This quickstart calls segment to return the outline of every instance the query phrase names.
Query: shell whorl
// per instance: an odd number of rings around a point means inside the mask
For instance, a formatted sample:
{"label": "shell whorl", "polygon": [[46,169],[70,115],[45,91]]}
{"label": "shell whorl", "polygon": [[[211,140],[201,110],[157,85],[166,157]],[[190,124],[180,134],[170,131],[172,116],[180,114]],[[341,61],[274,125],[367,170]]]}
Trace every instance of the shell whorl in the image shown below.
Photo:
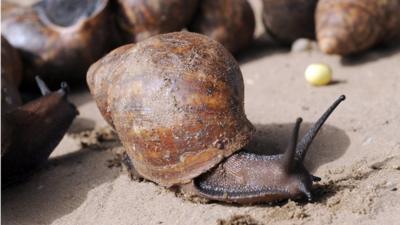
{"label": "shell whorl", "polygon": [[[253,127],[246,117],[244,111],[244,90],[243,79],[238,64],[230,53],[220,44],[203,35],[186,32],[178,32],[155,36],[138,43],[134,46],[129,46],[116,56],[109,55],[92,67],[88,75],[88,83],[95,83],[93,77],[99,76],[97,84],[111,82],[112,86],[95,86],[90,89],[103,88],[98,90],[91,90],[95,97],[103,95],[106,102],[97,100],[99,108],[109,104],[107,109],[100,109],[113,124],[137,171],[146,178],[165,186],[189,182],[193,178],[213,167],[223,159],[247,144],[253,132]],[[105,93],[96,95],[99,90]]]}

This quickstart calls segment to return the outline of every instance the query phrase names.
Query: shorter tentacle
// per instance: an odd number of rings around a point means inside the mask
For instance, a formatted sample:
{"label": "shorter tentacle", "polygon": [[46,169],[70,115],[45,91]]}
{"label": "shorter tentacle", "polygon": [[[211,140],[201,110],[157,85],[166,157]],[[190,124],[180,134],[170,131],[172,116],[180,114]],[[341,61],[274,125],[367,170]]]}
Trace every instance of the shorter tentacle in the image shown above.
{"label": "shorter tentacle", "polygon": [[292,136],[287,149],[284,154],[283,159],[282,165],[284,169],[288,172],[290,172],[293,167],[294,167],[295,159],[296,148],[298,137],[300,127],[301,121],[302,123],[302,118],[297,118],[295,125],[292,132]]}
{"label": "shorter tentacle", "polygon": [[35,79],[38,86],[42,95],[44,96],[52,92],[50,90],[44,81],[38,76],[35,76]]}

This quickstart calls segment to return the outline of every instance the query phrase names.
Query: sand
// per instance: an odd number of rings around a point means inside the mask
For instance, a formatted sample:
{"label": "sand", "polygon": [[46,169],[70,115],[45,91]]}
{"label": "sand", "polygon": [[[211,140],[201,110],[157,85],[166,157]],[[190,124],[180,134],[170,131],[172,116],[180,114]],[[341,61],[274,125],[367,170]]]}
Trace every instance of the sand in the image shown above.
{"label": "sand", "polygon": [[[283,224],[399,224],[400,217],[400,47],[377,48],[358,56],[344,59],[337,56],[327,56],[315,49],[303,52],[291,52],[287,49],[276,46],[260,37],[257,43],[239,58],[245,84],[245,107],[248,118],[259,130],[250,146],[269,153],[282,152],[289,138],[291,128],[298,115],[304,118],[303,133],[340,94],[345,94],[347,98],[338,108],[316,138],[305,160],[306,167],[323,180],[314,186],[315,201],[311,203],[300,201],[289,201],[273,205],[264,204],[251,206],[243,206],[215,203],[193,203],[151,182],[132,181],[120,161],[123,147],[102,118],[94,102],[86,89],[73,90],[71,98],[78,106],[80,114],[63,140],[51,156],[48,165],[24,183],[2,191],[2,210],[1,219],[3,224],[54,224],[61,225],[114,224]],[[335,83],[324,87],[313,87],[306,83],[303,73],[307,65],[316,62],[327,63],[333,68]],[[264,32],[258,23],[257,35]],[[252,0],[253,5],[259,10],[259,3]]]}

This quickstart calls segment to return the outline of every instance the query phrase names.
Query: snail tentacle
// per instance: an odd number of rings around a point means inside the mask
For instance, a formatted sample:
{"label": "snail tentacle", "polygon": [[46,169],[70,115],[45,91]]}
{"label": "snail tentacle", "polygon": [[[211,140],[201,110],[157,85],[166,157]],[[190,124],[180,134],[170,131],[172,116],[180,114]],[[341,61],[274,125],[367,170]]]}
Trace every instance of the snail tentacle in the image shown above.
{"label": "snail tentacle", "polygon": [[298,118],[296,121],[295,125],[292,132],[292,136],[287,149],[284,154],[283,158],[282,167],[287,171],[285,172],[290,172],[294,167],[295,160],[296,148],[298,137],[300,127],[301,121],[302,123],[302,118]]}
{"label": "snail tentacle", "polygon": [[296,151],[296,156],[298,161],[302,162],[304,159],[308,149],[316,135],[317,135],[320,129],[331,114],[341,102],[345,100],[345,95],[341,95],[325,112],[318,120],[307,132],[303,137],[299,143],[298,143]]}
{"label": "snail tentacle", "polygon": [[52,92],[50,90],[44,81],[38,76],[35,76],[35,78],[37,85],[39,88],[42,95],[43,96],[47,95]]}

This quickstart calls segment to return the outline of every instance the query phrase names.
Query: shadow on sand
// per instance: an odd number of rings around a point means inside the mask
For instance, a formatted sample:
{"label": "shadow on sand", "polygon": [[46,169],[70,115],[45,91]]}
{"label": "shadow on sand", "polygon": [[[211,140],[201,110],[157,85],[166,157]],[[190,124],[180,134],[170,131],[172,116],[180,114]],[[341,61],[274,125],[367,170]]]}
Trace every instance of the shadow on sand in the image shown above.
{"label": "shadow on sand", "polygon": [[[325,124],[318,133],[310,147],[306,156],[304,164],[311,173],[317,170],[322,165],[340,158],[346,151],[350,144],[350,139],[344,131],[332,125]],[[255,125],[257,131],[251,142],[245,147],[246,151],[269,155],[278,154],[284,152],[289,142],[294,125],[294,123],[286,123],[284,124],[267,124],[269,125],[259,124]],[[301,126],[299,140],[313,124],[304,121]]]}
{"label": "shadow on sand", "polygon": [[235,57],[239,64],[244,64],[248,62],[253,61],[260,58],[266,57],[270,55],[277,54],[289,53],[290,51],[290,47],[281,45],[275,41],[265,33],[264,34],[257,38],[245,49],[241,52],[236,55],[235,56]]}
{"label": "shadow on sand", "polygon": [[361,52],[357,54],[343,57],[341,59],[341,64],[344,66],[356,66],[380,60],[380,59],[392,56],[400,52],[400,44],[387,44],[385,45],[380,45],[369,50]]}
{"label": "shadow on sand", "polygon": [[[87,197],[88,192],[94,188],[117,178],[120,174],[120,169],[111,169],[107,167],[107,160],[111,159],[115,156],[111,150],[107,151],[96,150],[85,148],[80,150],[64,155],[50,159],[46,167],[39,171],[26,182],[11,187],[2,191],[2,197],[1,201],[2,209],[2,213],[1,218],[3,222],[13,224],[51,224],[54,220],[70,213],[81,205]],[[119,142],[113,142],[114,147],[120,146]]]}

